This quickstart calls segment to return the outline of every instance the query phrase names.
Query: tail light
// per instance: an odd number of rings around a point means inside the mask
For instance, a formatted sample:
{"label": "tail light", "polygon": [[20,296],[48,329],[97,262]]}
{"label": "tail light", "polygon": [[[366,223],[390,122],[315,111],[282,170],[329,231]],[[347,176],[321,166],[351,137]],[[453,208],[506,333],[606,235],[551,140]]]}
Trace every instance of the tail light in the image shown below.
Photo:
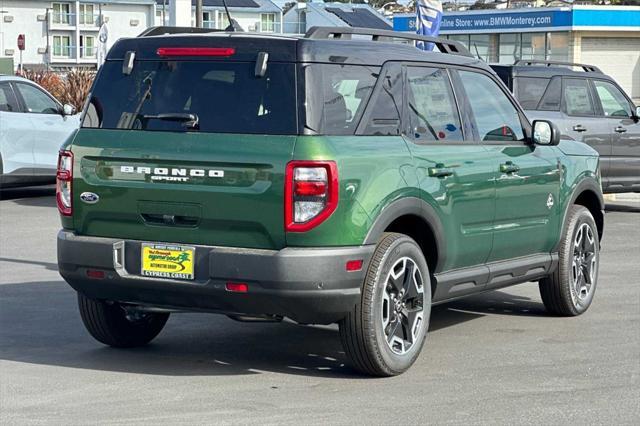
{"label": "tail light", "polygon": [[71,151],[61,150],[59,153],[58,163],[56,177],[56,197],[58,209],[62,215],[69,216],[72,214],[72,190],[73,168],[73,155]]}
{"label": "tail light", "polygon": [[293,161],[287,164],[285,179],[285,230],[289,232],[303,232],[313,229],[329,217],[336,209],[338,202],[338,174],[335,162],[329,161]]}

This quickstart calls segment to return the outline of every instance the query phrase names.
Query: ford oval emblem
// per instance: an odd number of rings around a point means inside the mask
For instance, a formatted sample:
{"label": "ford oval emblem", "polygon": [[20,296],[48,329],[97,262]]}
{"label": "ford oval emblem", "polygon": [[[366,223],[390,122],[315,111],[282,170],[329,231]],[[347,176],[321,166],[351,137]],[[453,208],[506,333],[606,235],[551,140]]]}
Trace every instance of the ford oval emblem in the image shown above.
{"label": "ford oval emblem", "polygon": [[100,197],[96,194],[92,192],[84,192],[80,195],[80,199],[84,202],[88,204],[94,204],[98,202]]}

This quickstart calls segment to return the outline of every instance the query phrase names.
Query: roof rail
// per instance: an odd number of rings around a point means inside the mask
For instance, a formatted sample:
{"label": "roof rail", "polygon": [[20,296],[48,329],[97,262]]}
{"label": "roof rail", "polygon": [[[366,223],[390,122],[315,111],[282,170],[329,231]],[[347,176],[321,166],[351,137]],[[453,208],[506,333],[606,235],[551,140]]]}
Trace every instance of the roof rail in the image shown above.
{"label": "roof rail", "polygon": [[513,65],[523,65],[527,66],[534,65],[559,66],[568,66],[581,67],[584,72],[594,72],[603,73],[597,66],[585,64],[568,62],[559,61],[541,60],[517,60]]}
{"label": "roof rail", "polygon": [[150,27],[138,35],[138,37],[147,37],[160,35],[175,34],[196,34],[203,33],[220,32],[224,32],[224,30],[208,28],[186,27],[159,26],[153,26],[155,27]]}
{"label": "roof rail", "polygon": [[398,39],[403,40],[410,40],[414,41],[432,43],[436,45],[441,53],[473,57],[473,55],[460,43],[456,41],[435,37],[424,36],[416,34],[406,33],[389,30],[349,27],[320,27],[314,26],[308,30],[304,37],[308,39],[343,39],[350,40],[352,35],[364,35],[371,36],[371,41],[388,42],[393,42]]}

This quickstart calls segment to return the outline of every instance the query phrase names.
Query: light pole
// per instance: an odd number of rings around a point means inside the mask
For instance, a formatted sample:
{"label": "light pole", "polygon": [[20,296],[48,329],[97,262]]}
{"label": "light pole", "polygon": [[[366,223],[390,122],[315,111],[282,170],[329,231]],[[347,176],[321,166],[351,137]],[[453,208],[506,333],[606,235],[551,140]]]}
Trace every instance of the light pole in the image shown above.
{"label": "light pole", "polygon": [[201,0],[197,0],[196,3],[196,27],[200,29],[203,25],[203,1]]}

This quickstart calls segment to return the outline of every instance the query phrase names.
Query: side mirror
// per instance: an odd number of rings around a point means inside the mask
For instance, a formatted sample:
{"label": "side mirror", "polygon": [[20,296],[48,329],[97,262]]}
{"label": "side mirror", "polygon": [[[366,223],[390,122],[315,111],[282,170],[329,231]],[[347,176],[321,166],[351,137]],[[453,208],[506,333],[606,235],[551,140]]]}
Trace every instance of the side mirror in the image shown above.
{"label": "side mirror", "polygon": [[637,106],[635,109],[635,116],[631,118],[638,120],[639,118],[640,120],[640,106]]}
{"label": "side mirror", "polygon": [[70,116],[75,114],[76,112],[76,108],[72,105],[68,104],[64,104],[62,108],[62,112],[61,112],[63,116]]}
{"label": "side mirror", "polygon": [[542,145],[558,145],[560,141],[560,132],[557,126],[551,122],[546,120],[535,120],[532,125],[533,131],[533,135],[532,139],[535,144]]}

